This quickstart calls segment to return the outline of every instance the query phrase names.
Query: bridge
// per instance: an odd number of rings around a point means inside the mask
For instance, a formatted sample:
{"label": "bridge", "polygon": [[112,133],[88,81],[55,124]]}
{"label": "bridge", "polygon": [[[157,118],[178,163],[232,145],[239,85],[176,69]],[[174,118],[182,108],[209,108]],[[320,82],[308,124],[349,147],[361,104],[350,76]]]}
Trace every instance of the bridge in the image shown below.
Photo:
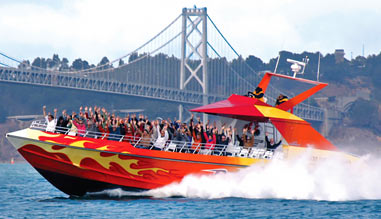
{"label": "bridge", "polygon": [[[233,93],[238,94],[244,94],[254,89],[261,79],[260,73],[254,71],[231,45],[208,15],[206,8],[184,8],[179,16],[151,39],[135,50],[117,59],[92,67],[88,67],[77,70],[64,67],[62,63],[55,63],[45,68],[35,66],[0,52],[0,81],[7,82],[76,89],[135,96],[165,100],[179,103],[179,114],[182,119],[183,108],[191,104],[201,105],[225,99]],[[324,111],[317,107],[302,103],[295,107],[294,113],[302,118],[313,121],[324,121]],[[282,91],[270,86],[265,93],[269,102],[273,103],[278,95],[282,93],[287,95],[287,91]]]}

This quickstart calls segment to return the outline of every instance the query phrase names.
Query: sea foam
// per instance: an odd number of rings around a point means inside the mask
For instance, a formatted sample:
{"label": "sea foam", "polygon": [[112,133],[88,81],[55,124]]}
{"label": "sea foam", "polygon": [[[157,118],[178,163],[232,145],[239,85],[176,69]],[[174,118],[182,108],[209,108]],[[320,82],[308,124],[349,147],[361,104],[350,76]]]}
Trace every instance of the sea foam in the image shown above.
{"label": "sea foam", "polygon": [[148,191],[144,194],[159,198],[177,196],[193,198],[198,198],[211,199],[233,197],[260,199],[267,199],[271,198],[282,199],[315,200],[341,201],[367,199],[381,199],[381,173],[380,169],[381,159],[372,158],[369,156],[363,156],[357,161],[353,163],[337,158],[327,159],[311,164],[311,156],[308,154],[293,161],[285,160],[274,160],[265,165],[253,165],[238,172],[230,173],[221,173],[214,175],[202,176],[190,175],[185,177],[180,183],[176,183],[160,188]]}
{"label": "sea foam", "polygon": [[312,200],[342,201],[372,199],[381,199],[381,159],[373,157],[368,155],[360,157],[358,161],[350,163],[346,160],[338,158],[331,158],[311,163],[311,154],[307,153],[303,156],[294,160],[273,160],[264,165],[254,165],[244,168],[237,172],[221,173],[213,175],[188,175],[179,183],[175,183],[156,189],[144,192],[126,192],[120,189],[109,190],[98,193],[93,193],[89,195],[104,195],[114,198],[119,198],[135,196],[160,198],[177,197],[213,199],[234,197],[256,199],[275,199]]}

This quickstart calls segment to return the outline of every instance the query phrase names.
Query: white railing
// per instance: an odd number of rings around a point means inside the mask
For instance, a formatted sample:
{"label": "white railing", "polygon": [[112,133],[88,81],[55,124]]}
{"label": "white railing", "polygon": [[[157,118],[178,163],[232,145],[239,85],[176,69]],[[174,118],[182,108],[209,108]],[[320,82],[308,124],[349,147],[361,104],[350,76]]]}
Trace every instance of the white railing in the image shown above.
{"label": "white railing", "polygon": [[[283,153],[278,151],[268,150],[264,147],[259,146],[262,140],[255,140],[254,147],[246,148],[241,146],[233,145],[212,144],[204,143],[199,143],[182,141],[168,140],[165,144],[158,147],[155,146],[155,140],[150,138],[130,137],[120,134],[106,133],[90,131],[86,131],[82,134],[75,133],[71,133],[69,128],[57,126],[55,133],[59,133],[74,136],[74,135],[78,136],[91,138],[117,141],[122,142],[129,142],[133,147],[138,148],[152,150],[171,151],[169,152],[187,153],[208,155],[242,157],[265,159],[275,159],[273,158],[282,159],[283,157]],[[30,128],[45,131],[47,126],[46,121],[38,120],[32,122]]]}

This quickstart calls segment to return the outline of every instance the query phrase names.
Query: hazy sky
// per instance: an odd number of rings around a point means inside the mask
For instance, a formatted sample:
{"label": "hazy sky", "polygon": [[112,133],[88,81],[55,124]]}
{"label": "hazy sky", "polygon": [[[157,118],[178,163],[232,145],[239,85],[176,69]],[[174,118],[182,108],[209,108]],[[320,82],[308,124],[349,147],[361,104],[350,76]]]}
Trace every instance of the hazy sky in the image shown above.
{"label": "hazy sky", "polygon": [[213,0],[209,1],[169,0],[141,0],[137,1],[119,0],[58,0],[54,1],[46,0],[0,0],[0,51],[16,58],[31,60],[36,57],[51,57],[55,53],[68,58],[70,62],[79,57],[96,64],[105,56],[112,60],[128,53],[135,49],[154,36],[179,15],[183,7],[207,7],[209,15],[237,52],[245,56],[254,55],[266,61],[276,56],[281,49],[299,53],[305,51],[315,52],[320,50],[323,54],[331,53],[338,48],[344,49],[348,58],[355,57],[362,54],[363,44],[366,57],[370,54],[379,54],[381,50],[381,0],[317,0],[313,1],[303,0],[239,0],[231,1]]}

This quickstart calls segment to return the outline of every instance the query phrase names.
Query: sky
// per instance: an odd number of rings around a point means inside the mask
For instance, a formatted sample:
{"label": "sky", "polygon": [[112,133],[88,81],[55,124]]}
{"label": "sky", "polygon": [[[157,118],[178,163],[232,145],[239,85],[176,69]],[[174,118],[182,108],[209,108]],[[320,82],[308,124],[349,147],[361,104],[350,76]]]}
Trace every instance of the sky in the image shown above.
{"label": "sky", "polygon": [[207,7],[209,16],[218,27],[236,51],[244,57],[254,55],[266,61],[277,56],[279,51],[284,50],[299,53],[306,51],[310,52],[333,53],[335,49],[344,49],[348,59],[363,55],[379,54],[381,50],[381,0],[317,0],[313,1],[301,0],[237,0],[233,1],[211,0],[138,0],[54,0],[0,0],[0,52],[21,60],[32,60],[37,57],[50,57],[54,54],[68,58],[70,62],[77,58],[84,59],[96,65],[105,55],[112,61],[134,50],[150,39],[159,32],[179,15],[184,7]]}

